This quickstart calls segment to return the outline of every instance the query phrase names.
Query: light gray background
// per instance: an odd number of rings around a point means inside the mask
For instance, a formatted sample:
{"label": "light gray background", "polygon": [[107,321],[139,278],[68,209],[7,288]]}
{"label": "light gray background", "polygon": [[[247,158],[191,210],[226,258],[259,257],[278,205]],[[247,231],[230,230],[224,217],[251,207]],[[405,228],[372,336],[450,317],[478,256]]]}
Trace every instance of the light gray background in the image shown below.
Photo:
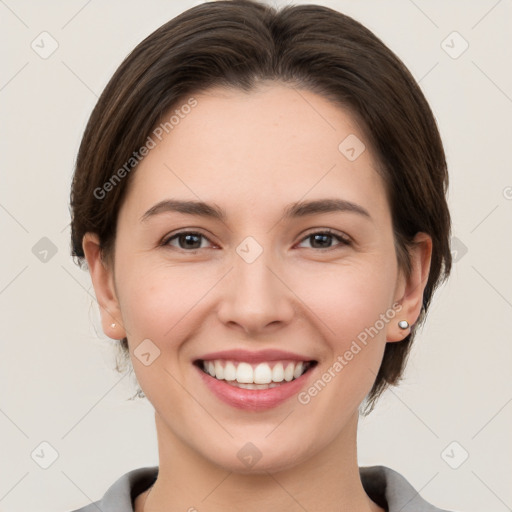
{"label": "light gray background", "polygon": [[[0,284],[1,340],[0,379],[0,511],[68,511],[100,498],[116,478],[133,468],[158,464],[153,412],[147,400],[130,401],[136,384],[114,370],[114,343],[102,334],[89,276],[74,265],[69,255],[69,188],[74,161],[85,124],[99,94],[126,54],[154,29],[199,1],[50,1],[0,0],[0,28],[3,35],[0,92],[2,122],[0,130],[1,162],[0,217],[2,240]],[[318,2],[352,16],[374,31],[405,63],[418,80],[436,116],[447,153],[451,180],[449,196],[457,257],[449,283],[437,293],[426,324],[416,341],[403,384],[385,394],[373,414],[361,422],[359,443],[360,465],[384,464],[402,472],[426,499],[443,508],[471,512],[512,510],[511,465],[512,386],[510,376],[512,350],[510,324],[512,309],[511,235],[512,191],[511,155],[512,75],[512,1],[335,0]],[[32,41],[40,53],[51,50],[51,38],[39,35],[45,30],[59,44],[55,52],[44,59],[31,48]],[[45,254],[43,236],[51,240],[58,252]],[[52,448],[59,456],[46,470],[39,466],[50,462]],[[464,41],[451,33],[456,30],[470,46],[460,55]],[[470,457],[457,469],[452,469],[462,461],[466,451]]]}

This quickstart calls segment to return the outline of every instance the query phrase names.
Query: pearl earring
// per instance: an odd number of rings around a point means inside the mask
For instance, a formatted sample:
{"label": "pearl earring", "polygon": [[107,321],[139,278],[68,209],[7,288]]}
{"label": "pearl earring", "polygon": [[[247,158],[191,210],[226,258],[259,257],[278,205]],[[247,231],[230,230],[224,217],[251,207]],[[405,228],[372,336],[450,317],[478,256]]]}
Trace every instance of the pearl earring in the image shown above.
{"label": "pearl earring", "polygon": [[406,320],[402,320],[398,322],[398,326],[402,329],[404,329],[404,330],[409,328],[409,324]]}

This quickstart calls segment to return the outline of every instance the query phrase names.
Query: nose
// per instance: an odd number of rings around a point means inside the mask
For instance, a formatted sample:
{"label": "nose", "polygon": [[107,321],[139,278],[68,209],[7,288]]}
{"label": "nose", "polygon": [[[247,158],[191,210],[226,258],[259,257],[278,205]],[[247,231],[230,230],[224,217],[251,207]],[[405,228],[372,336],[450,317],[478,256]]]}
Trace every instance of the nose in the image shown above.
{"label": "nose", "polygon": [[[294,304],[295,298],[290,286],[286,281],[282,266],[277,264],[271,257],[271,250],[264,250],[252,262],[242,250],[233,256],[233,267],[226,277],[220,306],[218,310],[219,319],[227,326],[240,330],[251,336],[273,332],[290,323],[295,312]],[[249,249],[254,252],[254,245]]]}

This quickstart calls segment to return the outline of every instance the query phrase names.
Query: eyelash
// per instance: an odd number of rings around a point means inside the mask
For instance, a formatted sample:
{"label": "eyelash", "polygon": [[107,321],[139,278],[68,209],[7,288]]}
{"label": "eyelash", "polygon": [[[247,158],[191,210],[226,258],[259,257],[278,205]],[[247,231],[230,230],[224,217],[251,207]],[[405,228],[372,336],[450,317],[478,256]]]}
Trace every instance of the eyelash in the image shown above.
{"label": "eyelash", "polygon": [[[172,247],[180,251],[192,253],[195,253],[202,248],[189,250],[175,247],[169,245],[169,241],[176,239],[181,236],[188,235],[194,235],[202,237],[212,243],[203,233],[192,231],[182,231],[177,233],[176,233],[169,237],[163,239],[160,245],[166,247]],[[341,246],[350,246],[351,242],[348,237],[336,233],[332,230],[327,228],[327,229],[310,233],[301,239],[300,243],[316,235],[326,235],[331,236],[339,240]],[[338,246],[323,248],[311,248],[314,250],[318,250],[324,252],[336,249]]]}

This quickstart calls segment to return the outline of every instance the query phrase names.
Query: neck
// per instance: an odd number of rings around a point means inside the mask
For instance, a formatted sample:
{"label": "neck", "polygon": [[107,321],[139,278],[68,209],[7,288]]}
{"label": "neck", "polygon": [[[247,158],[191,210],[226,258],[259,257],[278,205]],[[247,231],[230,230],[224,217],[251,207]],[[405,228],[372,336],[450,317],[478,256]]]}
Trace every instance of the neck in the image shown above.
{"label": "neck", "polygon": [[155,512],[177,510],[196,512],[226,512],[242,510],[249,512],[259,512],[263,509],[269,512],[286,510],[292,512],[325,512],[345,510],[356,512],[384,512],[365,493],[360,480],[356,446],[358,416],[354,416],[341,434],[322,450],[304,462],[287,469],[278,471],[264,470],[257,474],[245,474],[235,473],[214,464],[180,441],[167,427],[155,412],[159,449],[159,469],[157,481],[149,490],[138,496],[135,502],[135,512]]}

